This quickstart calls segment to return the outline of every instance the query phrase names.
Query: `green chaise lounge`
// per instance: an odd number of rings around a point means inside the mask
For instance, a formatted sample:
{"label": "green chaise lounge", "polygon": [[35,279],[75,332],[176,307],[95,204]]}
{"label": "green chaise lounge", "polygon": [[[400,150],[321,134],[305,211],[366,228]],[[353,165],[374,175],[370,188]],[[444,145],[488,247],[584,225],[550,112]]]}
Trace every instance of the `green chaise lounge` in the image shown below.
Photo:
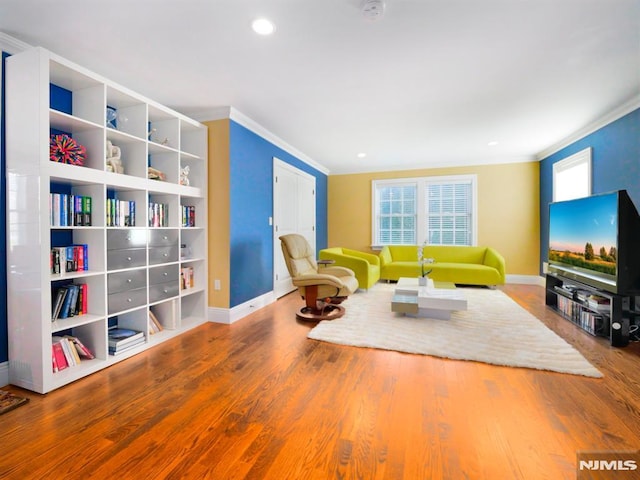
{"label": "green chaise lounge", "polygon": [[339,247],[334,247],[320,250],[319,255],[319,260],[334,260],[334,265],[339,266],[346,267],[353,270],[358,281],[360,288],[364,289],[368,289],[374,285],[380,278],[380,260],[377,255]]}
{"label": "green chaise lounge", "polygon": [[[505,284],[505,260],[495,249],[488,247],[456,246],[443,246],[431,245],[424,247],[424,258],[434,258],[434,263],[425,266],[425,270],[432,270],[429,277],[436,281],[443,281],[469,285],[482,285],[491,286]],[[397,280],[401,277],[420,277],[421,271],[417,256],[417,246],[401,245],[403,246],[384,246],[379,254],[380,262],[380,278],[386,280]]]}

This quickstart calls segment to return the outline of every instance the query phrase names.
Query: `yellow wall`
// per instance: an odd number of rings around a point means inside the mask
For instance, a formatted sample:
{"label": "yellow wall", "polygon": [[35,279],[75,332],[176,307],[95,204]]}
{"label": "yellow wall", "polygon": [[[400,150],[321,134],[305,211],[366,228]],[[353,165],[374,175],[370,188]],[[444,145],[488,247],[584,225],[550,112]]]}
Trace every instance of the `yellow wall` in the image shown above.
{"label": "yellow wall", "polygon": [[372,232],[371,223],[372,180],[409,177],[476,174],[478,191],[478,245],[494,247],[505,257],[507,274],[516,275],[539,275],[539,162],[520,163],[389,172],[337,175],[330,175],[328,179],[328,247],[339,246],[370,252]]}
{"label": "yellow wall", "polygon": [[[208,129],[208,157],[209,161],[208,172],[208,238],[209,270],[208,274],[209,294],[209,307],[229,308],[230,302],[230,294],[229,290],[230,280],[230,197],[229,193],[230,175],[230,123],[228,119],[204,122]],[[221,290],[214,290],[214,279],[219,279],[221,284]]]}

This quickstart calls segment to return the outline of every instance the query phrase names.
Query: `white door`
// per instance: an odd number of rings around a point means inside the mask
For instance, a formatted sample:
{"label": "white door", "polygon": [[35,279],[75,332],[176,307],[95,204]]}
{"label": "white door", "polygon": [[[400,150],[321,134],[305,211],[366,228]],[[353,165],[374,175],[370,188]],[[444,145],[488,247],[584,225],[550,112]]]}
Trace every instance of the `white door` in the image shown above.
{"label": "white door", "polygon": [[274,254],[274,276],[273,283],[275,296],[279,297],[294,290],[284,259],[279,238],[283,234],[298,233],[304,236],[315,251],[316,241],[315,230],[316,210],[315,177],[304,172],[274,157],[273,199],[274,203],[273,210]]}

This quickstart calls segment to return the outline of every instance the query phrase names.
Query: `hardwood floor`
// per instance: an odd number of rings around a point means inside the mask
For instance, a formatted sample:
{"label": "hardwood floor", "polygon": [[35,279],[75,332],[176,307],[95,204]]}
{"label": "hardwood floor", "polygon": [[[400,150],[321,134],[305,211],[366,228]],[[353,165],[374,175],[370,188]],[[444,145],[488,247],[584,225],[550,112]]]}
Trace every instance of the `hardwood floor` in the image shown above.
{"label": "hardwood floor", "polygon": [[9,387],[5,388],[29,396],[30,403],[0,417],[0,479],[95,478],[154,479],[475,479],[576,479],[576,452],[640,449],[640,343],[620,349],[610,347],[606,340],[591,337],[545,307],[543,287],[508,284],[502,289],[573,345],[606,375],[601,379],[384,351],[340,346],[305,339],[310,325],[296,322],[294,312],[302,303],[294,293],[230,326],[210,323],[94,375],[44,396]]}

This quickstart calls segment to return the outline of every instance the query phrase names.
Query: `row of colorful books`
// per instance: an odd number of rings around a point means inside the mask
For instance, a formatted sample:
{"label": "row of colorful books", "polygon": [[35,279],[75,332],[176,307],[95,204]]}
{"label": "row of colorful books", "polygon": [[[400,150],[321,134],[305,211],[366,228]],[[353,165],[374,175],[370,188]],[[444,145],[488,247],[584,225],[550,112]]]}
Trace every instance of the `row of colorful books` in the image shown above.
{"label": "row of colorful books", "polygon": [[195,227],[195,206],[186,205],[182,205],[182,227]]}
{"label": "row of colorful books", "polygon": [[52,274],[63,274],[67,272],[87,271],[89,269],[88,254],[88,244],[74,244],[62,247],[53,247],[50,252],[50,270]]}
{"label": "row of colorful books", "polygon": [[182,267],[180,270],[181,289],[189,289],[195,287],[194,271],[193,267]]}
{"label": "row of colorful books", "polygon": [[58,193],[50,193],[49,200],[50,226],[90,226],[91,222],[92,198],[88,196],[77,195]]}
{"label": "row of colorful books", "polygon": [[88,312],[88,284],[72,284],[54,288],[52,295],[52,321],[85,314]]}
{"label": "row of colorful books", "polygon": [[91,359],[95,358],[93,354],[77,337],[67,335],[63,336],[52,336],[52,367],[54,373],[58,372],[72,366],[80,364],[83,359]]}
{"label": "row of colorful books", "polygon": [[106,226],[111,227],[115,227],[136,226],[136,201],[120,200],[113,198],[108,198],[106,202]]}
{"label": "row of colorful books", "polygon": [[169,205],[164,203],[149,202],[149,227],[167,227],[169,222]]}

